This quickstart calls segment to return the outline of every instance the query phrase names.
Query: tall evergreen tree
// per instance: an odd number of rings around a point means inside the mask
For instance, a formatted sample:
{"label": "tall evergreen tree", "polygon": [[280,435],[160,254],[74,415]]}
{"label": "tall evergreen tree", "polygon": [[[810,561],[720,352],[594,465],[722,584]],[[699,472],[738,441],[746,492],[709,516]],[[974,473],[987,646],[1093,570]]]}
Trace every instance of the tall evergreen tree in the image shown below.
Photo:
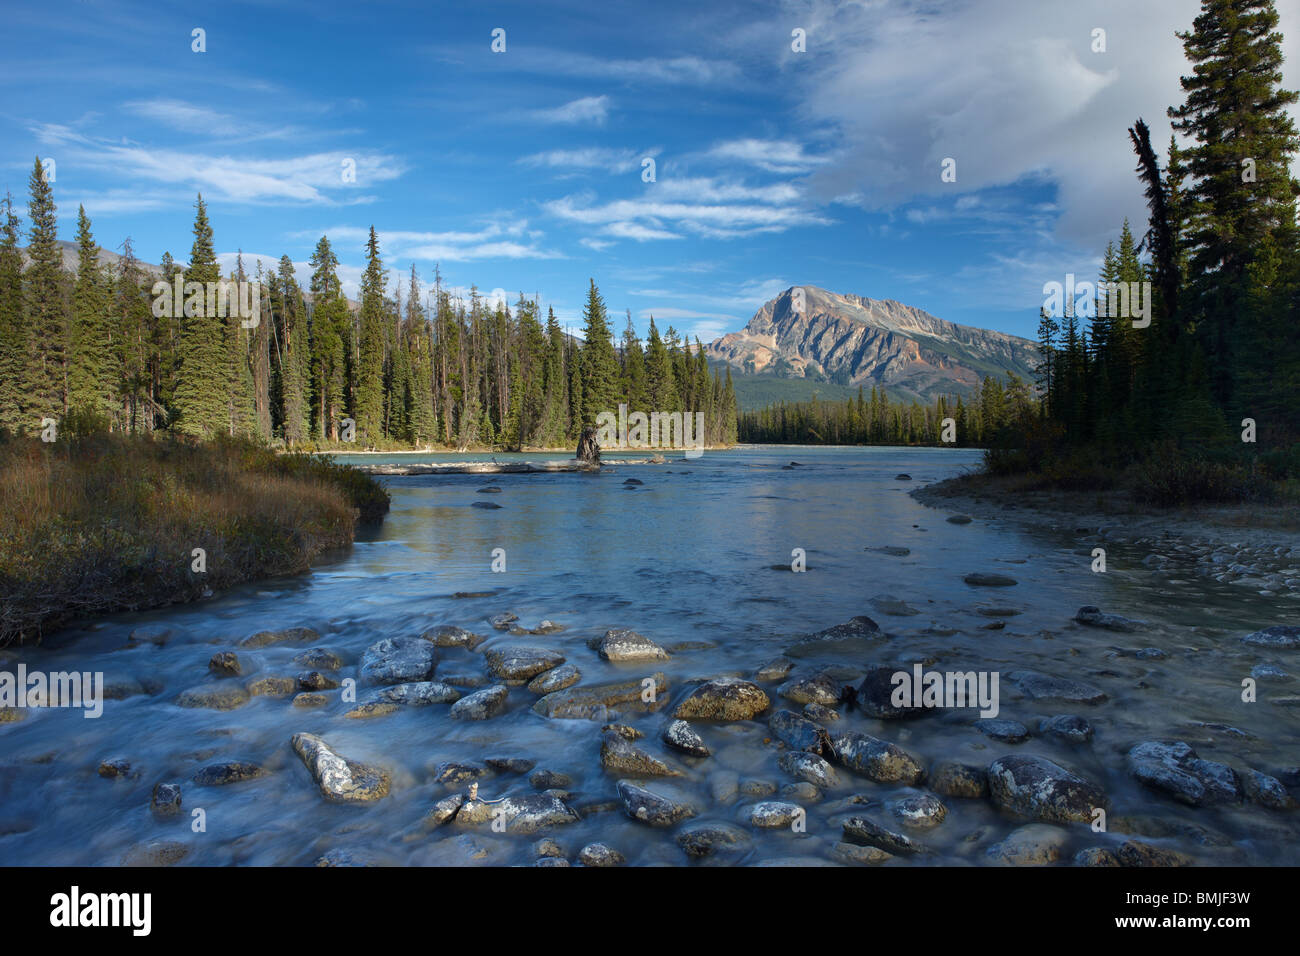
{"label": "tall evergreen tree", "polygon": [[32,419],[26,426],[33,432],[39,430],[40,419],[47,417],[61,419],[68,409],[67,353],[69,332],[62,292],[62,256],[57,237],[56,205],[41,160],[37,157],[29,181],[29,240],[27,252],[30,261],[26,274],[26,315],[30,333],[29,363],[24,391],[29,398]]}

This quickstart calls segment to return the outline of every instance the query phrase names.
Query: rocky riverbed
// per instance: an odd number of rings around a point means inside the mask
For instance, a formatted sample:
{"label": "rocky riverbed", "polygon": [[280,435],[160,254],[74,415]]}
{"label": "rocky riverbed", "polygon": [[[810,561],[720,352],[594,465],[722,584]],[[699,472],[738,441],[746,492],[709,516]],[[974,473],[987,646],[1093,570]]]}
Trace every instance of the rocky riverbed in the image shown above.
{"label": "rocky riverbed", "polygon": [[[944,475],[947,459],[800,451],[799,457],[751,454],[623,474],[494,477],[491,495],[473,478],[394,479],[391,520],[345,559],[308,577],[242,589],[195,607],[94,621],[35,648],[4,651],[0,669],[103,670],[106,701],[101,719],[46,707],[0,709],[0,860],[7,863],[261,865],[698,865],[999,866],[1294,865],[1299,858],[1300,640],[1287,597],[1144,561],[1136,542],[1108,539],[1109,571],[1089,570],[1096,529],[1023,529],[1005,514],[916,504],[907,490]],[[895,675],[969,675],[995,702],[893,694]],[[510,572],[489,572],[494,548],[509,553]],[[806,550],[806,571],[790,573],[793,546]],[[503,502],[498,511],[472,508],[483,497]]]}

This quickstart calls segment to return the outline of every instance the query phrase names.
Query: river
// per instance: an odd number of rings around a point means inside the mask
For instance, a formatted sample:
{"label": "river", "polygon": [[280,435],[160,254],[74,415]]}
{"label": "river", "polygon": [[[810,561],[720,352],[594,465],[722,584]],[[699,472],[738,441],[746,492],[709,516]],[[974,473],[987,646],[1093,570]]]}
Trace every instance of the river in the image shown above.
{"label": "river", "polygon": [[[707,452],[700,458],[582,473],[386,477],[393,504],[387,520],[307,575],[242,587],[199,604],[102,618],[3,654],[6,671],[98,671],[133,694],[106,701],[98,720],[73,709],[31,709],[0,728],[0,864],[116,865],[135,847],[158,840],[182,844],[185,864],[306,865],[320,859],[407,865],[532,863],[540,852],[560,852],[572,862],[585,844],[603,842],[635,864],[685,864],[677,828],[655,829],[630,819],[617,807],[616,776],[602,769],[600,722],[544,718],[530,708],[538,695],[512,685],[505,713],[484,721],[452,721],[445,703],[354,721],[339,689],[315,710],[293,705],[290,697],[257,696],[233,710],[179,707],[178,694],[209,682],[208,659],[222,650],[239,654],[243,681],[298,674],[305,645],[238,646],[253,632],[309,626],[342,661],[337,678],[355,677],[367,646],[447,623],[489,636],[479,650],[442,649],[434,678],[483,671],[483,650],[511,642],[554,649],[582,671],[582,685],[664,672],[674,702],[694,679],[733,675],[747,679],[806,635],[866,614],[884,629],[879,639],[792,655],[796,675],[825,667],[845,680],[878,663],[1000,673],[1000,719],[1022,722],[1031,739],[1008,744],[978,731],[974,709],[951,709],[911,721],[881,720],[842,706],[830,732],[858,731],[898,744],[929,767],[946,760],[984,768],[1003,753],[1042,755],[1099,785],[1109,797],[1110,833],[1076,822],[1045,838],[1063,863],[1079,850],[1136,837],[1202,863],[1296,864],[1300,859],[1296,815],[1246,802],[1194,808],[1137,782],[1124,757],[1139,740],[1186,740],[1204,758],[1295,780],[1300,709],[1287,703],[1285,684],[1261,685],[1258,702],[1243,703],[1241,681],[1260,662],[1288,668],[1287,651],[1245,647],[1241,636],[1295,618],[1295,600],[1262,597],[1201,578],[1141,566],[1141,553],[1111,552],[1106,573],[1093,573],[1091,551],[1071,527],[1042,533],[1008,519],[954,524],[906,492],[978,465],[979,453],[963,449],[764,447]],[[765,720],[694,724],[713,756],[695,759],[667,750],[658,738],[666,714],[626,712],[617,718],[646,735],[635,744],[684,770],[685,777],[641,784],[696,807],[695,823],[715,821],[743,831],[721,862],[837,862],[842,820],[858,813],[898,831],[894,802],[926,788],[875,782],[840,767],[835,784],[808,800],[781,792],[791,782]],[[436,800],[467,787],[434,782],[439,765],[514,756],[568,777],[566,800],[584,811],[582,820],[526,836],[452,823],[425,833],[418,824]],[[910,833],[930,851],[888,865],[991,865],[1003,840],[1025,824],[986,800],[945,796],[942,824]],[[342,755],[391,773],[391,793],[361,807],[327,803],[289,743],[297,732],[317,734]],[[605,663],[586,642],[612,628],[631,628],[671,651],[670,661]],[[1100,704],[1031,699],[1008,675],[1026,671],[1086,681],[1107,694]],[[750,807],[759,800],[792,800],[806,809],[805,825],[767,830],[749,826]],[[1090,742],[1071,745],[1037,731],[1040,718],[1083,715],[1095,730]],[[225,761],[256,763],[265,774],[223,787],[194,782],[200,768]],[[1083,604],[1146,622],[1135,634],[1080,626],[1072,618]],[[534,792],[526,774],[490,770],[477,781],[483,799]],[[528,629],[545,619],[563,626],[559,633],[519,637],[493,629],[487,619],[506,611]],[[168,818],[150,811],[150,796],[158,782],[180,785],[183,811]],[[975,588],[962,579],[975,572],[1010,575],[1015,586]],[[759,682],[775,708],[801,709],[776,695],[782,681]],[[113,779],[99,773],[111,758],[131,767]],[[806,554],[806,572],[789,570],[795,548]],[[406,461],[412,456],[356,457],[354,461]],[[560,851],[538,850],[542,835],[557,841]],[[468,460],[466,455],[424,456],[418,460]]]}

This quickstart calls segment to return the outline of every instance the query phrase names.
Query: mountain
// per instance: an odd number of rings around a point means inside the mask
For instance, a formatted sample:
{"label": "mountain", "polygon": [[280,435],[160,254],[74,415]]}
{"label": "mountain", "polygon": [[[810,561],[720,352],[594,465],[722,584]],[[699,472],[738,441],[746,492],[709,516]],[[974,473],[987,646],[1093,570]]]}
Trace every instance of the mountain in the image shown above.
{"label": "mountain", "polygon": [[[1033,341],[1006,334],[952,323],[893,300],[877,300],[805,286],[792,287],[765,304],[741,331],[728,334],[705,346],[710,360],[727,364],[747,377],[806,379],[855,388],[859,385],[884,387],[892,398],[930,402],[942,395],[968,395],[978,388],[984,376],[1004,377],[1010,372],[1029,382],[1039,358]],[[804,306],[798,309],[801,292]]]}

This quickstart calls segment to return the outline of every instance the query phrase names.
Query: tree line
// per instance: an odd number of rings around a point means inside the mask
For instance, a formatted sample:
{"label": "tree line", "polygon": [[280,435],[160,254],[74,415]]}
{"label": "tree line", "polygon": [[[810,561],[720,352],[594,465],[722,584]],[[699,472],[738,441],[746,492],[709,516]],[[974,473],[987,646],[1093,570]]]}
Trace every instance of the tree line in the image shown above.
{"label": "tree line", "polygon": [[1139,240],[1125,222],[1118,242],[1106,250],[1098,282],[1151,283],[1150,325],[1110,308],[1101,297],[1065,314],[1040,314],[1037,384],[1042,396],[1037,418],[1025,420],[1009,442],[1018,446],[1020,467],[1084,450],[1113,463],[1134,460],[1154,445],[1175,446],[1182,455],[1241,457],[1259,447],[1280,473],[1300,476],[1300,248],[1296,217],[1300,184],[1290,174],[1290,159],[1300,147],[1295,124],[1286,111],[1300,96],[1282,88],[1282,38],[1272,0],[1205,0],[1191,30],[1179,33],[1192,73],[1181,78],[1185,102],[1167,111],[1185,146],[1172,137],[1163,165],[1140,118],[1128,131],[1149,211],[1148,228]]}
{"label": "tree line", "polygon": [[[869,398],[860,384],[856,397],[841,401],[782,402],[759,410],[740,412],[738,425],[740,441],[758,443],[980,446],[1029,413],[1034,401],[1029,384],[1011,372],[1004,381],[987,375],[969,400],[960,395],[939,397],[927,407],[914,400],[908,403],[891,402],[885,389],[872,385]],[[952,426],[945,436],[945,424]]]}
{"label": "tree line", "polygon": [[[652,317],[644,341],[636,334],[629,311],[621,340],[615,344],[606,307],[593,279],[586,296],[581,342],[564,331],[549,307],[543,320],[537,300],[521,295],[514,306],[488,302],[473,289],[466,300],[443,287],[439,272],[427,292],[413,263],[404,282],[390,284],[374,228],[370,229],[356,308],[345,297],[338,273],[339,261],[327,236],[320,239],[312,255],[309,286],[302,288],[287,254],[275,270],[247,272],[241,254],[230,276],[220,274],[206,202],[198,196],[189,263],[182,267],[166,252],[157,270],[138,262],[128,238],[114,269],[103,266],[84,208],[78,209],[76,272],[64,270],[53,192],[38,156],[29,181],[27,268],[23,268],[19,221],[11,195],[5,198],[0,233],[0,430],[35,435],[49,418],[74,431],[167,432],[184,436],[248,435],[297,449],[351,440],[361,447],[558,447],[574,445],[583,427],[625,402],[631,410],[703,412],[708,446],[736,441],[736,399],[730,376],[712,373],[698,338],[693,345],[670,326],[662,335]],[[248,317],[187,290],[224,282],[252,283],[258,314]],[[178,277],[184,298],[169,295]]]}

